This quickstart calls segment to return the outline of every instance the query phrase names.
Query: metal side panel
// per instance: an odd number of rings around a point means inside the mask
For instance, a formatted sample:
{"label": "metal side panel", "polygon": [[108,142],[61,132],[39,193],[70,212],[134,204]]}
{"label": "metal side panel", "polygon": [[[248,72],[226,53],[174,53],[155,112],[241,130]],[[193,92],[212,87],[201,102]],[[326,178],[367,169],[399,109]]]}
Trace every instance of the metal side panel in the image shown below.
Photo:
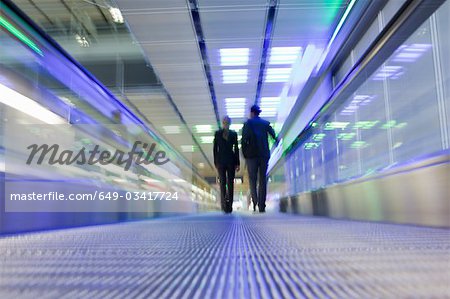
{"label": "metal side panel", "polygon": [[414,169],[406,169],[388,175],[331,186],[325,189],[300,194],[289,198],[289,205],[288,210],[292,212],[307,215],[313,215],[372,221],[384,221],[398,223],[432,226],[450,227],[450,164],[447,162]]}

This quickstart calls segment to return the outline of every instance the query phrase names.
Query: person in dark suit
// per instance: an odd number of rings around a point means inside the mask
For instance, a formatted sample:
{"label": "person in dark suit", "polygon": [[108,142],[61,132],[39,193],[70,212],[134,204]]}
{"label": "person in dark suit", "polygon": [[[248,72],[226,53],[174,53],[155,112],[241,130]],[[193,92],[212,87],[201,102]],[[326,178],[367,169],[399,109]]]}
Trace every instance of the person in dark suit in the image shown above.
{"label": "person in dark suit", "polygon": [[214,155],[214,163],[219,175],[221,196],[221,204],[222,210],[226,213],[231,213],[233,200],[235,171],[239,171],[240,166],[237,133],[229,128],[231,120],[228,116],[224,116],[222,123],[222,129],[215,132],[213,151]]}
{"label": "person in dark suit", "polygon": [[245,159],[246,160],[249,178],[250,192],[253,203],[253,210],[256,211],[256,206],[258,204],[259,212],[264,213],[266,205],[265,206],[267,187],[267,178],[266,174],[268,166],[268,162],[270,157],[270,153],[268,141],[268,134],[278,143],[278,139],[275,134],[274,129],[270,126],[270,122],[260,118],[259,115],[261,111],[260,107],[256,105],[252,105],[250,112],[250,118],[244,123],[242,135],[243,140],[249,137],[247,136],[253,133],[255,137],[257,146],[257,152],[255,157]]}

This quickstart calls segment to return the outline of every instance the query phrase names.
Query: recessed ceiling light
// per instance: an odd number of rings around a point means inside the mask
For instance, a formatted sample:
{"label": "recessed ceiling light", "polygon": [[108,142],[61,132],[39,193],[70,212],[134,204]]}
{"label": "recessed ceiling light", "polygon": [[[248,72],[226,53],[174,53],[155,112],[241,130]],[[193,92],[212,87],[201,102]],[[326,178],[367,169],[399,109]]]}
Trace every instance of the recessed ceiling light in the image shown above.
{"label": "recessed ceiling light", "polygon": [[195,125],[194,127],[197,133],[211,133],[212,131],[212,126],[210,125]]}
{"label": "recessed ceiling light", "polygon": [[226,106],[241,106],[246,104],[247,99],[245,98],[226,98],[225,101]]}
{"label": "recessed ceiling light", "polygon": [[201,138],[201,143],[207,144],[208,143],[213,143],[214,137],[215,136],[203,136],[199,137]]}
{"label": "recessed ceiling light", "polygon": [[242,83],[246,83],[248,79],[248,70],[246,69],[224,69],[226,70],[222,70],[222,79],[224,84]]}
{"label": "recessed ceiling light", "polygon": [[266,72],[265,81],[266,82],[287,82],[289,79],[291,72],[292,68],[268,68]]}
{"label": "recessed ceiling light", "polygon": [[296,60],[300,54],[301,48],[302,47],[272,47],[270,51],[269,62],[269,64],[293,64]]}
{"label": "recessed ceiling light", "polygon": [[248,64],[249,58],[249,48],[223,48],[225,49],[220,49],[220,55],[221,65],[224,66],[244,66]]}
{"label": "recessed ceiling light", "polygon": [[181,145],[182,152],[194,152],[195,150],[195,146],[191,145]]}
{"label": "recessed ceiling light", "polygon": [[163,128],[166,134],[179,134],[180,132],[180,127],[175,125],[176,126],[163,126]]}
{"label": "recessed ceiling light", "polygon": [[244,117],[247,99],[245,98],[226,98],[225,101],[226,110],[227,114],[230,118],[240,118]]}

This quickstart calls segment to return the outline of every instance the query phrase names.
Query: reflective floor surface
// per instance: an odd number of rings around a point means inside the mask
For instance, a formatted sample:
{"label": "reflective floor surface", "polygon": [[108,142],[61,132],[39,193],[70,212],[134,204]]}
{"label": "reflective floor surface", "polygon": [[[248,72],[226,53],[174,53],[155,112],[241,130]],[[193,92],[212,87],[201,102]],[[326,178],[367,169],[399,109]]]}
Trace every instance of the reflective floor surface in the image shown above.
{"label": "reflective floor surface", "polygon": [[255,215],[235,213],[231,215],[213,214],[162,219],[7,236],[0,238],[0,298],[236,298],[450,298],[450,230],[443,229],[348,221],[274,214]]}

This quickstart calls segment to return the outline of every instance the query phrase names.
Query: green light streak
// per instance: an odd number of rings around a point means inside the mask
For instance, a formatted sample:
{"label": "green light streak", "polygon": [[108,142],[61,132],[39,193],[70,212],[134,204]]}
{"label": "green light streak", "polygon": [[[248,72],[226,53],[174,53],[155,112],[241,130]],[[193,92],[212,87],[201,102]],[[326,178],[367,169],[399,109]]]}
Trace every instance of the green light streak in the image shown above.
{"label": "green light streak", "polygon": [[402,128],[406,126],[407,126],[407,122],[402,122],[404,123],[401,123],[395,126],[395,128]]}
{"label": "green light streak", "polygon": [[319,147],[320,143],[312,142],[308,142],[304,144],[304,149],[307,150],[314,149]]}
{"label": "green light streak", "polygon": [[43,56],[42,52],[36,44],[29,38],[24,34],[5,19],[1,16],[0,17],[0,25],[4,27],[7,30],[13,35],[25,44],[34,51],[40,55]]}
{"label": "green light streak", "polygon": [[349,140],[353,139],[356,135],[356,133],[340,133],[337,135],[337,139],[345,140]]}
{"label": "green light streak", "polygon": [[357,0],[352,0],[347,7],[336,28],[330,40],[329,45],[333,42],[337,35],[344,23],[348,16],[356,1]]}
{"label": "green light streak", "polygon": [[327,134],[321,133],[317,133],[319,134],[314,134],[312,137],[313,140],[316,141],[322,141],[323,139],[326,135]]}
{"label": "green light streak", "polygon": [[327,122],[326,124],[325,122],[324,130],[329,130],[340,129],[344,130],[349,124],[349,122]]}
{"label": "green light streak", "polygon": [[328,25],[328,26],[332,24],[336,17],[340,7],[344,4],[342,0],[324,0],[325,7],[322,19],[323,17],[324,24]]}
{"label": "green light streak", "polygon": [[354,141],[351,146],[351,148],[358,149],[363,148],[369,145],[368,144],[368,143],[364,141]]}
{"label": "green light streak", "polygon": [[370,129],[374,127],[375,125],[379,123],[379,121],[357,121],[353,127],[353,129]]}
{"label": "green light streak", "polygon": [[396,121],[394,120],[392,120],[387,122],[380,127],[383,129],[387,129],[395,127],[396,123]]}

